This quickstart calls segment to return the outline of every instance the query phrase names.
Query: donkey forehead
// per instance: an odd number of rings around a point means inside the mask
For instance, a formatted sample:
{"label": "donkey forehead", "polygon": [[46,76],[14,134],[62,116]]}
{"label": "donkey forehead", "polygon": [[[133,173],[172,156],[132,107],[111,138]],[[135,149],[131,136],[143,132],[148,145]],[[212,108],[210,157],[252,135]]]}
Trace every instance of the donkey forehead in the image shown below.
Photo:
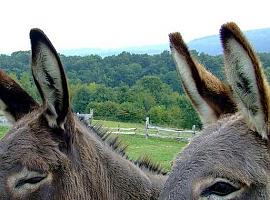
{"label": "donkey forehead", "polygon": [[0,140],[0,163],[4,162],[7,164],[12,165],[15,163],[19,163],[26,167],[31,168],[38,170],[47,170],[49,166],[47,165],[58,165],[59,159],[62,158],[63,160],[63,154],[59,150],[57,142],[53,140],[51,130],[40,122],[36,114],[31,114],[25,118],[17,122],[16,122],[9,132]]}
{"label": "donkey forehead", "polygon": [[38,135],[39,132],[45,132],[44,128],[45,127],[41,125],[39,118],[36,113],[30,113],[23,118],[16,122],[1,140],[2,142],[7,144],[14,143],[14,141],[17,145],[19,144],[28,143],[32,141],[36,142]]}
{"label": "donkey forehead", "polygon": [[[220,120],[215,124],[208,127],[200,133],[180,155],[175,162],[175,166],[174,173],[179,174],[176,176],[181,177],[186,176],[184,171],[192,171],[192,176],[203,176],[201,177],[209,176],[224,177],[239,181],[248,184],[254,181],[263,180],[265,179],[265,172],[267,169],[270,161],[267,142],[262,139],[259,135],[249,129],[244,120],[240,117],[232,116]],[[180,175],[179,173],[184,173]]]}

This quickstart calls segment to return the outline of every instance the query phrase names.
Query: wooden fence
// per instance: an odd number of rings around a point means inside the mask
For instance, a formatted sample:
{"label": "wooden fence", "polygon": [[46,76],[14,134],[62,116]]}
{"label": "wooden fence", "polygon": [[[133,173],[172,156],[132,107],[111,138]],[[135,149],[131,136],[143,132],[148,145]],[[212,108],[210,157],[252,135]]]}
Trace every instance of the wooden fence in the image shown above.
{"label": "wooden fence", "polygon": [[116,128],[108,128],[113,132],[111,133],[118,134],[127,134],[131,135],[132,134],[136,134],[137,128],[122,128],[118,127]]}
{"label": "wooden fence", "polygon": [[8,121],[6,117],[2,116],[0,116],[0,126],[10,126],[11,125],[9,121]]}
{"label": "wooden fence", "polygon": [[194,130],[182,130],[170,128],[166,128],[162,127],[154,126],[149,125],[147,128],[132,128],[134,127],[128,128],[121,128],[120,126],[111,128],[106,127],[114,134],[137,135],[142,135],[146,137],[146,138],[150,137],[167,138],[175,139],[181,141],[189,142],[192,137],[196,134],[196,131]]}
{"label": "wooden fence", "polygon": [[[118,125],[118,127],[109,128],[107,127],[113,134],[122,134],[133,135],[131,134],[144,135],[145,137],[146,138],[151,137],[168,138],[172,138],[180,141],[184,141],[188,142],[196,133],[195,128],[195,126],[192,127],[193,130],[184,130],[180,129],[168,128],[156,126],[151,125],[149,122],[149,118],[146,118],[146,121],[145,128],[138,128],[130,127],[132,128],[123,127],[123,128]],[[77,116],[81,119],[87,121],[89,124],[93,118],[93,113],[92,109],[90,114],[81,114],[77,113]],[[5,126],[10,126],[10,124],[7,119],[3,116],[0,116],[0,125]]]}

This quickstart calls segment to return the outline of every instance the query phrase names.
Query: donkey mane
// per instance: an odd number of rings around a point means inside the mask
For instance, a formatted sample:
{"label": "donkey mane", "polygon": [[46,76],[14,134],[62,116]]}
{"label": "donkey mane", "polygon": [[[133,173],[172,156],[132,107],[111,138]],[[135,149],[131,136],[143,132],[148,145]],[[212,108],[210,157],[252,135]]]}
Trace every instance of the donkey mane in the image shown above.
{"label": "donkey mane", "polygon": [[142,156],[135,160],[131,158],[127,155],[126,150],[128,147],[128,145],[124,144],[118,136],[113,135],[111,131],[108,129],[104,128],[104,126],[98,123],[91,125],[85,120],[80,118],[80,120],[89,130],[93,132],[108,146],[114,151],[120,155],[124,158],[130,161],[136,165],[140,168],[156,174],[166,175],[168,174],[166,170],[162,167],[160,163],[153,161],[150,157],[146,155],[142,155]]}

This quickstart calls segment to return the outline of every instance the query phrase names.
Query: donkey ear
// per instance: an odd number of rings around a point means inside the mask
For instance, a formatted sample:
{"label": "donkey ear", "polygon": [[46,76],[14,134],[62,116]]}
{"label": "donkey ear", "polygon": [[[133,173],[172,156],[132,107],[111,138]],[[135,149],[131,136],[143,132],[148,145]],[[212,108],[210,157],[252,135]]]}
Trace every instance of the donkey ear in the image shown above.
{"label": "donkey ear", "polygon": [[50,41],[47,37],[41,30],[37,29],[32,29],[30,32],[31,45],[32,53],[32,71],[35,83],[37,87],[42,98],[45,109],[44,113],[50,127],[59,127],[64,128],[64,124],[69,110],[69,97],[67,83],[64,70],[59,57],[55,49]]}
{"label": "donkey ear", "polygon": [[178,73],[180,77],[183,87],[200,116],[203,123],[207,124],[211,123],[215,121],[222,115],[228,113],[234,113],[236,110],[236,106],[232,99],[232,95],[228,86],[223,83],[217,78],[209,72],[191,56],[185,43],[184,42],[180,33],[173,33],[169,35],[172,55],[175,61]]}
{"label": "donkey ear", "polygon": [[236,98],[238,106],[241,111],[248,120],[250,125],[264,138],[268,139],[269,135],[269,114],[270,102],[269,86],[264,75],[262,71],[261,64],[254,51],[243,34],[239,28],[235,23],[231,22],[223,25],[220,31],[221,39],[224,51],[225,67],[225,71],[229,82],[233,90],[234,95]]}
{"label": "donkey ear", "polygon": [[38,105],[32,97],[28,95],[28,93],[23,89],[12,79],[2,71],[0,69],[0,109],[5,115],[11,123],[12,123],[18,120],[26,114],[38,107]]}

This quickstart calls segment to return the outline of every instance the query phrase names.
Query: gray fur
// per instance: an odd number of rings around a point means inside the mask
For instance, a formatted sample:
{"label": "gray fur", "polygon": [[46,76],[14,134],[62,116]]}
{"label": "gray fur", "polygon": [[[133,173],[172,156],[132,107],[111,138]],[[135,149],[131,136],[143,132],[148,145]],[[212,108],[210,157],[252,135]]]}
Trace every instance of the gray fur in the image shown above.
{"label": "gray fur", "polygon": [[[259,61],[250,45],[235,23],[231,22],[223,25],[220,32],[225,56],[225,65],[229,83],[232,89],[231,93],[234,94],[234,102],[232,105],[238,104],[238,109],[235,113],[223,114],[213,123],[205,124],[203,129],[178,156],[173,165],[173,169],[166,182],[162,191],[159,199],[164,200],[200,200],[204,199],[217,200],[225,200],[229,199],[240,200],[265,200],[270,199],[270,163],[269,140],[269,86],[260,67],[261,66]],[[187,49],[181,52],[183,43],[177,38],[181,38],[179,33],[170,34],[171,44],[172,48],[179,49],[178,53],[184,55]],[[236,64],[233,65],[234,60],[245,65],[245,71],[242,73],[236,73],[238,69]],[[255,98],[259,105],[254,115],[254,104],[250,103]],[[237,95],[240,89],[241,96]],[[209,105],[213,102],[209,101]],[[202,76],[202,79],[207,78]]]}
{"label": "gray fur", "polygon": [[193,186],[198,182],[208,177],[216,178],[221,177],[233,182],[239,182],[246,186],[242,195],[238,198],[232,198],[235,199],[251,200],[262,199],[269,199],[269,183],[270,156],[267,142],[261,138],[259,134],[250,130],[241,115],[233,115],[221,119],[214,124],[207,127],[196,137],[192,140],[188,146],[177,158],[174,162],[173,170],[172,171],[167,182],[166,182],[162,193],[160,199],[180,200],[197,199],[201,199],[199,195],[200,192],[194,193]]}

